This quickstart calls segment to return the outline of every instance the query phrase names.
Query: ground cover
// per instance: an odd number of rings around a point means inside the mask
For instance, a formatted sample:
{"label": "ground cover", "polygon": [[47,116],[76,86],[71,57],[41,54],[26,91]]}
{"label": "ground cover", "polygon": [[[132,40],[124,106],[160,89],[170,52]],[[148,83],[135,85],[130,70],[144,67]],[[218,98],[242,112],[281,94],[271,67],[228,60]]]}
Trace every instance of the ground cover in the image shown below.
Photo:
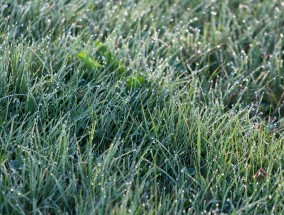
{"label": "ground cover", "polygon": [[280,214],[284,209],[284,151],[283,147],[284,51],[284,3],[280,1],[256,0],[195,1],[169,0],[154,0],[96,1],[78,0],[46,1],[6,0],[0,2],[0,207],[0,214],[209,214],[267,214],[271,213]]}

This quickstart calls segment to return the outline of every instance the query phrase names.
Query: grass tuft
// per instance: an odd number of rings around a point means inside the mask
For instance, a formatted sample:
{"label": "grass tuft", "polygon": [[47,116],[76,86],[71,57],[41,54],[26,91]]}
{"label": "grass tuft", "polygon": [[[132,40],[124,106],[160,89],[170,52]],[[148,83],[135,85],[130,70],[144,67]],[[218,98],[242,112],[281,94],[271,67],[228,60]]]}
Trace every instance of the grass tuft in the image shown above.
{"label": "grass tuft", "polygon": [[281,214],[284,209],[284,177],[283,118],[284,80],[283,65],[284,38],[283,34],[284,6],[281,1],[230,1],[128,0],[124,1],[26,0],[0,0],[0,135],[0,214],[208,214]]}

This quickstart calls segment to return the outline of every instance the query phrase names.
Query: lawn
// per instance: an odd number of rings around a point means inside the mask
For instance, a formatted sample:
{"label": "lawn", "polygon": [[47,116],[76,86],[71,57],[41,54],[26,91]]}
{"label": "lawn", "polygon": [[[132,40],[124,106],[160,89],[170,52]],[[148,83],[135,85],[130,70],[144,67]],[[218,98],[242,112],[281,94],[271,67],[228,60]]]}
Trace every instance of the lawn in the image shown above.
{"label": "lawn", "polygon": [[278,0],[88,0],[0,0],[0,209],[0,214],[197,214],[282,214],[284,209],[284,2]]}

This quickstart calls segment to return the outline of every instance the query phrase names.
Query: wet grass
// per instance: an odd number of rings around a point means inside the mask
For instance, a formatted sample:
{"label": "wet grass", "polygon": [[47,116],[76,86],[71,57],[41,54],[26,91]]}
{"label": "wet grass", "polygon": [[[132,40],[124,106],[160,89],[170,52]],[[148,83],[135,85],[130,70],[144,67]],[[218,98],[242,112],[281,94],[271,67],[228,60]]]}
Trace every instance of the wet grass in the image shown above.
{"label": "wet grass", "polygon": [[284,59],[284,4],[280,1],[194,1],[162,0],[94,1],[56,0],[41,1],[9,0],[0,2],[0,128],[0,214],[217,214],[221,213],[236,214],[280,214],[284,209],[284,177],[283,173],[284,159],[283,139]]}

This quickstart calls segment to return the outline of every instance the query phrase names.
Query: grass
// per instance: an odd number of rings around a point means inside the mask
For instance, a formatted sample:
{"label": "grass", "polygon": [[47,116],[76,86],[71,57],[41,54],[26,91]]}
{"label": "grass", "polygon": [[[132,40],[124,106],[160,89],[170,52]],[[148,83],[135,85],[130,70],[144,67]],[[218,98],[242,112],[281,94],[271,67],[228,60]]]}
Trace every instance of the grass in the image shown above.
{"label": "grass", "polygon": [[244,1],[236,0],[232,1],[128,0],[123,1],[51,0],[44,1],[6,0],[0,2],[0,116],[0,214],[209,214],[281,214],[284,209],[284,146],[283,142],[284,86],[284,30],[284,4],[280,1]]}

